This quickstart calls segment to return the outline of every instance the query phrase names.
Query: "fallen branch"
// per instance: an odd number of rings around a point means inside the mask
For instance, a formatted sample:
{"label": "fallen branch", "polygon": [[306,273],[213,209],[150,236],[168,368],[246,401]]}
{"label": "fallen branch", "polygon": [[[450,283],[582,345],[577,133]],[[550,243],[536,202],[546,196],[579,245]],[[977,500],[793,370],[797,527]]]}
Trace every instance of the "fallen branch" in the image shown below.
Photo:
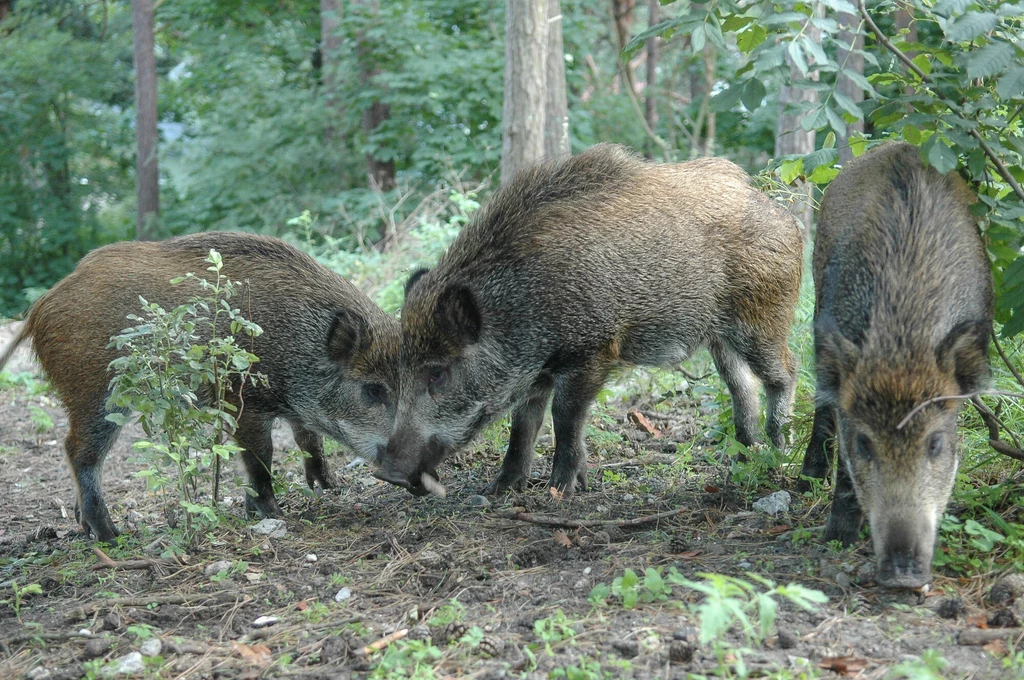
{"label": "fallen branch", "polygon": [[540,515],[524,512],[516,512],[497,515],[502,518],[521,521],[546,526],[562,527],[576,529],[606,526],[627,527],[642,525],[682,514],[689,511],[688,507],[631,519],[607,520],[580,520],[566,519],[545,515]]}
{"label": "fallen branch", "polygon": [[966,628],[959,633],[958,642],[961,646],[981,646],[997,640],[1007,640],[1016,643],[1020,643],[1024,638],[1024,629],[1018,628],[992,628],[988,629],[972,628]]}
{"label": "fallen branch", "polygon": [[10,646],[27,642],[37,641],[35,640],[50,642],[65,642],[69,640],[82,639],[90,639],[96,636],[76,632],[59,632],[55,633],[43,632],[38,632],[34,633],[24,633],[0,640],[0,649],[6,654],[10,654]]}
{"label": "fallen branch", "polygon": [[218,602],[230,600],[237,600],[239,594],[234,592],[221,591],[214,593],[198,593],[187,595],[178,594],[172,595],[153,596],[140,598],[112,598],[75,608],[68,612],[66,619],[70,621],[81,621],[104,609],[112,608],[117,606],[134,607],[147,607],[151,605],[174,604],[188,604],[213,600]]}

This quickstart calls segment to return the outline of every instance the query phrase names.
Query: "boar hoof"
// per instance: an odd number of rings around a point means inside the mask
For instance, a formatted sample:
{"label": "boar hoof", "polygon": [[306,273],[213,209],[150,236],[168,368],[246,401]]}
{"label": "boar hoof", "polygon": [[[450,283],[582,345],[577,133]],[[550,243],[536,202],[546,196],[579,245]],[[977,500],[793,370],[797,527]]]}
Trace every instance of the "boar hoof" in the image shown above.
{"label": "boar hoof", "polygon": [[336,483],[326,463],[322,461],[315,461],[310,458],[307,458],[304,465],[307,484],[310,489],[314,489],[317,484],[324,490],[331,489],[336,487]]}
{"label": "boar hoof", "polygon": [[503,472],[481,491],[481,495],[496,495],[513,491],[523,491],[525,486],[527,476],[523,474],[511,474],[507,475]]}
{"label": "boar hoof", "polygon": [[247,515],[251,517],[272,518],[283,518],[284,514],[274,497],[266,498],[255,497],[247,495],[245,503],[246,511]]}
{"label": "boar hoof", "polygon": [[843,516],[832,513],[829,517],[823,536],[823,540],[827,543],[836,540],[840,541],[844,547],[848,547],[856,543],[859,537],[860,529],[860,523],[859,518],[855,518]]}
{"label": "boar hoof", "polygon": [[561,471],[553,471],[549,484],[549,488],[552,488],[560,492],[563,499],[567,499],[571,497],[575,491],[587,491],[588,487],[586,473],[586,469],[578,471],[572,471],[567,474]]}

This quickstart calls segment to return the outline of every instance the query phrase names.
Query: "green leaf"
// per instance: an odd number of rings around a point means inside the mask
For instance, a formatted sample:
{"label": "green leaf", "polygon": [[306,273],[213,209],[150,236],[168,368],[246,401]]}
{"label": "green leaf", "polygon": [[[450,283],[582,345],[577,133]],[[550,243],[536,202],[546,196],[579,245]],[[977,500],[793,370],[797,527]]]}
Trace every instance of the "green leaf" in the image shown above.
{"label": "green leaf", "polygon": [[872,85],[863,74],[857,72],[849,69],[843,69],[842,73],[859,87],[872,95],[872,96],[877,97],[877,93]]}
{"label": "green leaf", "polygon": [[969,41],[995,28],[998,20],[995,14],[990,12],[981,13],[977,12],[968,12],[959,18],[953,23],[946,26],[945,31],[946,37],[953,42]]}
{"label": "green leaf", "polygon": [[856,6],[846,0],[823,0],[823,4],[837,13],[842,13],[856,15],[859,13]]}
{"label": "green leaf", "polygon": [[1015,50],[1012,45],[1002,42],[995,42],[971,53],[968,58],[967,63],[968,78],[972,79],[992,76],[1001,73],[1010,65],[1015,55]]}
{"label": "green leaf", "polygon": [[836,102],[844,111],[852,116],[857,120],[863,120],[863,112],[853,99],[837,90],[831,94]]}
{"label": "green leaf", "polygon": [[793,41],[788,44],[787,51],[794,64],[800,71],[802,75],[806,76],[808,72],[808,65],[805,57],[797,41]]}
{"label": "green leaf", "polygon": [[800,124],[801,128],[807,131],[820,129],[828,123],[828,116],[823,105],[812,110],[802,117]]}
{"label": "green leaf", "polygon": [[839,114],[832,108],[826,105],[825,108],[826,115],[830,126],[841,136],[845,137],[847,129],[845,122]]}
{"label": "green leaf", "polygon": [[[662,21],[645,30],[633,38],[625,47],[620,54],[620,57],[624,63],[629,61],[638,52],[645,46],[648,39],[654,36],[664,36],[673,31],[679,26],[689,19],[689,17],[675,17]],[[300,218],[292,218],[299,220]]]}
{"label": "green leaf", "polygon": [[834,164],[838,159],[838,151],[834,148],[823,148],[810,153],[803,157],[803,166],[805,174],[811,174],[818,166]]}
{"label": "green leaf", "polygon": [[927,54],[920,54],[912,59],[912,62],[926,75],[930,74],[932,70],[931,63]]}
{"label": "green leaf", "polygon": [[958,163],[958,158],[956,153],[937,135],[932,135],[924,144],[921,148],[924,155],[924,160],[942,174],[946,174],[956,168]]}
{"label": "green leaf", "polygon": [[706,42],[706,30],[704,24],[700,24],[691,32],[691,47],[694,54],[700,53],[704,49]]}
{"label": "green leaf", "polygon": [[722,24],[722,30],[728,32],[733,32],[750,24],[753,19],[752,17],[733,14],[733,15],[728,16]]}
{"label": "green leaf", "polygon": [[834,148],[836,141],[836,135],[834,131],[830,131],[827,135],[825,140],[823,144],[823,148]]}
{"label": "green leaf", "polygon": [[973,176],[976,178],[981,178],[985,169],[986,159],[985,153],[981,148],[977,148],[972,150],[968,157],[968,168]]}
{"label": "green leaf", "polygon": [[747,30],[737,35],[737,46],[742,53],[749,53],[764,42],[767,37],[767,29],[760,24],[756,24]]}
{"label": "green leaf", "polygon": [[803,158],[783,162],[780,168],[780,176],[782,181],[786,184],[792,184],[798,178],[803,175]]}
{"label": "green leaf", "polygon": [[740,97],[745,108],[749,111],[753,111],[760,107],[766,93],[765,87],[757,78],[752,78],[744,84]]}
{"label": "green leaf", "polygon": [[998,81],[996,90],[1000,98],[1005,100],[1019,98],[1024,92],[1024,66],[1018,65],[1006,72]]}
{"label": "green leaf", "polygon": [[731,86],[713,96],[710,102],[710,109],[716,112],[722,112],[730,110],[740,99],[742,92],[742,87]]}
{"label": "green leaf", "polygon": [[975,1],[973,0],[942,0],[935,5],[935,13],[947,17],[960,14]]}

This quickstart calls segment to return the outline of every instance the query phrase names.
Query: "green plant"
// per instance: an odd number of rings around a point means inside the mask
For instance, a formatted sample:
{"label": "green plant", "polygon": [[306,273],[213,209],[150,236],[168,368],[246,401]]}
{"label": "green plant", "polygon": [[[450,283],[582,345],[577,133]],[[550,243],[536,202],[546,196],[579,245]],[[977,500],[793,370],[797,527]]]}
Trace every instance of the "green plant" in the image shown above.
{"label": "green plant", "polygon": [[42,588],[40,584],[34,583],[28,584],[21,588],[16,581],[11,581],[12,598],[3,600],[3,602],[10,605],[14,610],[19,623],[23,623],[20,615],[21,607],[26,596],[43,594]]}
{"label": "green plant", "polygon": [[453,622],[461,620],[465,614],[465,607],[458,600],[453,598],[450,602],[438,608],[426,623],[431,626],[443,626]]}
{"label": "green plant", "polygon": [[552,645],[572,638],[576,635],[576,631],[571,625],[563,612],[559,609],[551,616],[534,621],[534,633],[544,644],[546,652],[550,657],[554,655]]}
{"label": "green plant", "polygon": [[[222,274],[223,262],[220,255],[212,249],[206,259],[210,280],[190,273],[169,282],[175,286],[187,281],[198,284],[201,294],[170,311],[140,298],[144,316],[129,315],[129,319],[139,324],[112,337],[110,345],[123,354],[110,364],[114,375],[106,408],[113,411],[107,418],[120,425],[128,423],[130,410],[136,412],[147,438],[133,445],[151,465],[139,473],[155,491],[176,485],[183,514],[185,543],[192,543],[199,534],[196,517],[206,526],[216,523],[220,462],[241,448],[224,440],[235,430],[238,411],[229,394],[241,404],[244,385],[266,379],[251,371],[258,358],[237,343],[236,334],[253,338],[263,331],[229,303],[240,285]],[[210,485],[210,503],[200,504],[200,488]],[[171,479],[161,469],[168,464],[178,473]]]}
{"label": "green plant", "polygon": [[600,583],[593,587],[588,598],[592,604],[604,604],[609,596],[615,596],[620,600],[623,606],[629,609],[635,608],[638,603],[665,602],[671,594],[671,586],[666,583],[659,568],[647,568],[642,581],[632,569],[626,569],[622,576],[615,578],[610,586]]}
{"label": "green plant", "polygon": [[387,647],[369,675],[370,680],[388,680],[392,678],[408,678],[412,680],[431,680],[436,677],[435,666],[442,657],[442,651],[427,641],[403,639]]}
{"label": "green plant", "polygon": [[559,678],[564,678],[567,680],[601,680],[612,676],[608,673],[602,670],[601,664],[598,660],[582,657],[577,665],[572,665],[556,668],[550,671],[548,677],[552,679]]}
{"label": "green plant", "polygon": [[30,414],[30,420],[34,425],[37,433],[44,433],[50,431],[54,428],[54,423],[52,419],[46,411],[40,407],[34,404],[29,404]]}
{"label": "green plant", "polygon": [[937,650],[929,649],[922,653],[919,660],[908,660],[894,666],[886,676],[886,680],[895,680],[899,678],[905,678],[909,680],[945,680],[944,669],[949,666],[949,662]]}

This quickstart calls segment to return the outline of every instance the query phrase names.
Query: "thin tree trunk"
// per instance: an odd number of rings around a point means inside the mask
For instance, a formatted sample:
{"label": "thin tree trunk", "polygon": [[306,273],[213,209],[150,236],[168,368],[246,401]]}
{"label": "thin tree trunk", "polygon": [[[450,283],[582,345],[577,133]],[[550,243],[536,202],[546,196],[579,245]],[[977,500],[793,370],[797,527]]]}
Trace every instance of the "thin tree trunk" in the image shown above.
{"label": "thin tree trunk", "polygon": [[[815,130],[807,131],[800,126],[800,121],[806,111],[788,105],[803,102],[816,103],[818,99],[816,90],[788,85],[783,87],[779,100],[780,109],[777,124],[775,146],[775,157],[792,154],[800,154],[805,155],[815,150],[816,134]],[[805,196],[791,205],[791,211],[809,232],[813,222],[814,211],[812,204],[813,185],[798,181],[797,192]],[[786,59],[790,66],[790,81],[792,82],[805,77],[789,57],[787,52]],[[820,30],[808,24],[806,31],[811,40],[820,41]],[[806,77],[811,80],[818,80],[818,70],[811,70]],[[820,4],[813,10],[816,17],[820,12]]]}
{"label": "thin tree trunk", "polygon": [[[837,61],[841,68],[863,75],[864,71],[864,57],[856,51],[863,49],[863,36],[859,31],[860,19],[858,15],[840,13],[838,17],[841,28],[838,38],[840,43],[851,45],[852,49],[848,50],[840,46],[837,50]],[[847,134],[838,146],[840,162],[844,164],[852,160],[853,154],[849,144],[850,137],[855,133],[864,134],[864,121],[861,119],[847,124]],[[837,90],[859,105],[864,99],[864,91],[847,76],[840,72],[838,76]]]}
{"label": "thin tree trunk", "polygon": [[137,153],[137,239],[142,240],[152,240],[156,237],[155,228],[159,213],[159,178],[157,158],[157,84],[154,48],[154,10],[152,0],[132,0],[133,33],[134,41],[136,125]]}
{"label": "thin tree trunk", "polygon": [[544,155],[550,158],[561,158],[571,155],[565,72],[565,64],[562,31],[563,24],[560,0],[548,0],[547,46],[545,88],[546,92],[545,105],[545,134]]}
{"label": "thin tree trunk", "polygon": [[503,115],[503,141],[501,171],[501,183],[506,184],[521,168],[543,156],[544,150],[546,97],[545,90],[546,57],[548,46],[547,26],[548,22],[547,0],[508,0],[506,7],[506,37]]}
{"label": "thin tree trunk", "polygon": [[340,124],[344,115],[344,108],[339,97],[339,63],[341,40],[338,29],[342,15],[341,0],[320,0],[321,26],[321,70],[325,103],[328,109],[330,122],[325,133],[326,141],[329,145],[335,142],[337,128]]}
{"label": "thin tree trunk", "polygon": [[[395,179],[395,165],[393,160],[380,160],[371,153],[366,153],[367,172],[371,188],[387,191],[394,187]],[[389,107],[381,102],[374,100],[368,109],[364,110],[362,123],[363,131],[367,139],[376,131],[378,127],[389,119]],[[370,47],[360,34],[357,41],[360,69],[359,77],[361,86],[366,87],[379,72],[373,61]],[[359,0],[371,12],[376,16],[379,11],[378,0]]]}
{"label": "thin tree trunk", "polygon": [[704,86],[706,114],[703,155],[708,156],[714,155],[714,149],[716,134],[716,112],[710,108],[710,98],[716,79],[716,51],[714,46],[711,42],[707,42],[703,50],[704,64]]}
{"label": "thin tree trunk", "polygon": [[[634,10],[637,0],[611,0],[611,7],[618,49],[620,53],[632,38],[631,31],[634,18]],[[636,93],[636,76],[632,62],[625,62],[622,66],[626,86],[631,88],[632,92]]]}
{"label": "thin tree trunk", "polygon": [[[647,40],[647,73],[645,89],[645,117],[648,128],[652,131],[656,131],[658,120],[657,103],[655,93],[657,81],[658,49],[658,36],[653,36]],[[649,0],[649,27],[653,27],[659,20],[659,14],[660,4],[659,0]],[[653,142],[649,139],[646,145],[647,149],[645,154],[647,158],[653,158]]]}
{"label": "thin tree trunk", "polygon": [[0,0],[0,22],[7,18],[12,8],[12,0]]}

